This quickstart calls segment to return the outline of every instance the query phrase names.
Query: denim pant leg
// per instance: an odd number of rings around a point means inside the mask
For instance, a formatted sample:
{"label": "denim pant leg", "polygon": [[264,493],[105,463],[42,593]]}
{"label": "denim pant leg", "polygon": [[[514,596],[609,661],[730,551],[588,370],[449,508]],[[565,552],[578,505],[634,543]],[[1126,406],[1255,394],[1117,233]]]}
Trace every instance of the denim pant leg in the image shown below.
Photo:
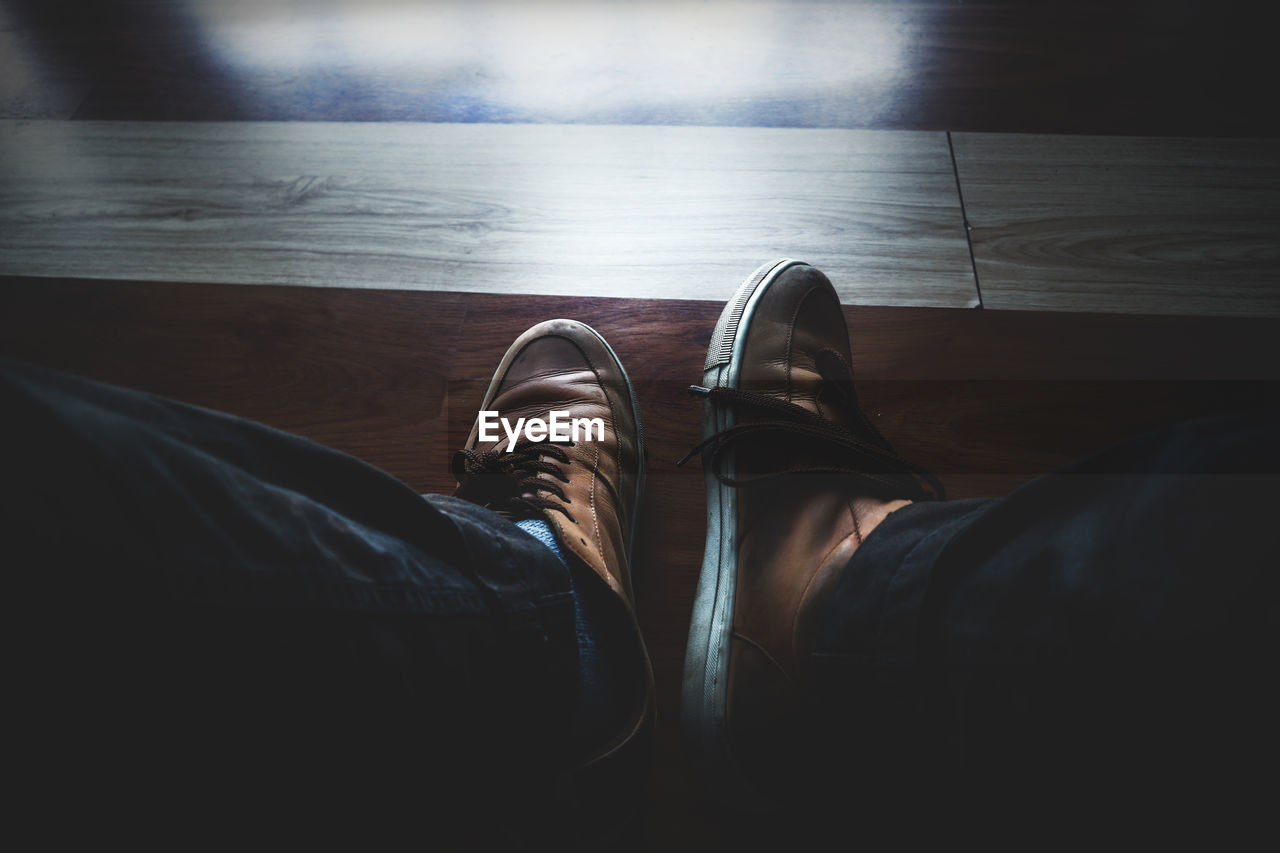
{"label": "denim pant leg", "polygon": [[[579,678],[575,618],[568,571],[545,546],[488,510],[446,496],[422,496],[366,463],[300,438],[234,417],[13,362],[0,362],[0,403],[5,425],[3,536],[22,659],[8,693],[32,799],[122,813],[126,804],[146,803],[152,818],[189,809],[202,814],[243,815],[248,810],[376,800],[385,808],[407,804],[437,838],[447,823],[462,833],[508,829],[490,811],[504,803],[508,818],[556,787],[557,774],[573,759],[566,747]],[[478,825],[474,813],[481,804],[489,816]]]}
{"label": "denim pant leg", "polygon": [[811,674],[821,749],[847,769],[848,786],[880,802],[929,787],[944,797],[980,799],[1007,818],[1010,795],[1064,804],[1082,796],[1097,802],[1216,800],[1242,808],[1258,792],[1245,781],[1276,757],[1273,637],[1279,614],[1275,531],[1280,505],[1280,417],[1267,413],[1197,420],[1135,438],[1031,482],[1002,499],[916,504],[892,514],[860,546],[827,603]]}

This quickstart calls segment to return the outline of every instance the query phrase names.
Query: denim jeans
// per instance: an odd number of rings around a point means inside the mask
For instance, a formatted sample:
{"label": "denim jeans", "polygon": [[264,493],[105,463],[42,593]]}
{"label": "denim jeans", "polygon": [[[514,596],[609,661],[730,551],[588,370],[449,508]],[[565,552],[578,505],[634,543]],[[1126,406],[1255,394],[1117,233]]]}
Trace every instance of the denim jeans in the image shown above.
{"label": "denim jeans", "polygon": [[[639,673],[634,650],[616,630],[602,649],[583,649],[581,584],[606,624],[610,599],[505,518],[449,496],[423,496],[365,463],[305,440],[230,416],[13,362],[0,363],[0,391],[7,434],[3,517],[20,653],[10,693],[30,793],[120,816],[124,803],[145,802],[149,813],[188,823],[269,811],[322,827],[325,812],[365,805],[422,818],[424,837],[508,840],[574,818],[591,796],[572,789],[564,775],[583,750],[583,661]],[[778,748],[816,784],[794,784],[807,797],[817,790],[866,815],[890,799],[994,791],[1053,798],[1222,787],[1274,757],[1274,632],[1277,614],[1277,417],[1265,413],[1184,424],[1131,440],[995,499],[915,504],[892,514],[859,547],[826,604],[800,718]]]}
{"label": "denim jeans", "polygon": [[[126,802],[145,802],[151,816],[184,813],[192,826],[249,810],[280,814],[288,803],[314,821],[327,802],[348,809],[360,802],[422,818],[433,837],[514,839],[562,816],[575,796],[564,775],[583,751],[575,584],[606,616],[617,603],[510,521],[484,508],[447,496],[420,496],[399,481],[352,457],[243,419],[26,365],[1,362],[0,387],[7,436],[3,514],[8,573],[29,650],[12,694],[24,737],[31,794],[51,802],[94,804],[119,817]],[[644,677],[623,637],[611,650],[615,666]]]}
{"label": "denim jeans", "polygon": [[1232,814],[1224,828],[1269,812],[1257,808],[1280,752],[1276,735],[1276,630],[1280,622],[1280,552],[1274,535],[1280,514],[1280,418],[1274,410],[1188,421],[1136,437],[1035,479],[1001,499],[914,504],[889,515],[856,552],[827,602],[817,649],[811,660],[810,743],[801,747],[827,764],[858,768],[842,791],[872,808],[908,791],[923,801],[964,803],[969,811],[1081,814],[1120,807],[1131,825],[1144,815],[1166,829],[1178,814]]}

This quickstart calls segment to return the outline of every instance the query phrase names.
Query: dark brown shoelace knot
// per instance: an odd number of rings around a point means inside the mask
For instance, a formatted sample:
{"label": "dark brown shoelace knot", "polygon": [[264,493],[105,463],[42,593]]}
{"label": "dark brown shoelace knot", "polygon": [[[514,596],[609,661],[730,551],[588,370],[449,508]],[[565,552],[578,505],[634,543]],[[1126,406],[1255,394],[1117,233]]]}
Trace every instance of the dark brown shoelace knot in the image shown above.
{"label": "dark brown shoelace knot", "polygon": [[[569,478],[563,467],[572,463],[566,449],[574,443],[531,442],[526,440],[519,443],[508,453],[496,448],[485,451],[466,449],[456,452],[452,461],[452,472],[460,486],[459,497],[489,508],[516,520],[538,517],[542,510],[560,512],[572,523],[577,521],[562,504],[551,500],[549,494],[569,503],[560,483],[569,483]],[[551,474],[554,479],[538,475]]]}
{"label": "dark brown shoelace knot", "polygon": [[[926,470],[901,458],[860,409],[844,360],[834,351],[824,351],[817,357],[818,370],[824,381],[818,396],[843,411],[853,430],[795,404],[763,394],[735,388],[691,386],[690,390],[711,405],[770,414],[770,419],[750,420],[731,426],[699,442],[677,465],[682,465],[699,452],[710,450],[705,464],[721,483],[734,487],[757,485],[779,476],[797,474],[840,474],[858,478],[875,494],[918,501],[945,499],[945,490],[940,481]],[[728,449],[736,447],[739,454],[753,452],[774,455],[787,446],[779,441],[804,441],[808,447],[821,447],[824,461],[816,465],[790,465],[744,478],[725,474]]]}

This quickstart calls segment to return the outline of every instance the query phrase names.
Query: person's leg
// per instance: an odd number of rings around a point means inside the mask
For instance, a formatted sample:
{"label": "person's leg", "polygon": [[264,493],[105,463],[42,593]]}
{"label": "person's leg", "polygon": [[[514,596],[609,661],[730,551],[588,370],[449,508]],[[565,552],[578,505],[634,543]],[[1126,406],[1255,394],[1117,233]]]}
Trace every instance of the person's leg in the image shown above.
{"label": "person's leg", "polygon": [[764,265],[746,281],[725,308],[712,338],[698,394],[704,398],[702,461],[707,490],[709,524],[686,656],[683,717],[694,760],[721,799],[763,807],[780,797],[804,798],[814,777],[805,774],[807,741],[817,734],[803,709],[805,669],[815,641],[819,607],[864,537],[893,510],[941,491],[937,481],[900,459],[858,409],[851,382],[849,338],[838,297],[825,275],[804,263],[786,260]]}
{"label": "person's leg", "polygon": [[[645,780],[655,704],[653,677],[635,616],[631,559],[645,469],[645,446],[637,398],[618,356],[598,333],[583,323],[562,319],[543,322],[521,334],[501,359],[480,408],[493,414],[487,431],[478,419],[454,464],[461,483],[456,495],[492,508],[522,524],[534,525],[570,566],[577,600],[598,616],[591,640],[580,643],[581,709],[573,723],[575,743],[591,746],[578,777],[579,811],[597,822],[601,829],[636,835],[619,824],[617,813],[634,801],[632,791]],[[559,419],[555,431],[565,430],[568,439],[552,434],[552,417]],[[520,423],[530,425],[523,438],[506,432],[521,433]],[[546,440],[531,439],[546,427]]]}
{"label": "person's leg", "polygon": [[[11,684],[11,710],[25,723],[19,768],[34,799],[146,826],[188,815],[242,825],[255,810],[279,818],[287,805],[305,811],[300,820],[324,821],[335,805],[405,807],[438,838],[511,835],[565,807],[567,774],[592,753],[572,732],[580,706],[579,630],[592,642],[600,621],[620,618],[608,599],[585,611],[574,602],[583,585],[548,548],[493,511],[457,497],[419,496],[398,481],[351,457],[242,419],[7,361],[0,371],[7,435],[3,521],[18,632],[29,649]],[[620,670],[644,677],[626,644],[605,650]]]}
{"label": "person's leg", "polygon": [[1077,803],[1176,801],[1203,808],[1210,799],[1246,808],[1276,756],[1273,720],[1279,709],[1270,683],[1280,602],[1272,528],[1280,505],[1280,415],[1270,412],[1189,422],[1135,438],[1037,479],[1000,500],[913,504],[890,515],[858,548],[824,604],[810,675],[814,708],[829,725],[823,747],[828,754],[857,755],[879,785],[923,777],[968,793],[1026,791]]}
{"label": "person's leg", "polygon": [[1161,779],[1206,780],[1191,769],[1212,758],[1222,770],[1261,746],[1274,705],[1263,700],[1269,632],[1276,613],[1268,521],[1277,511],[1276,418],[1191,425],[1129,443],[996,501],[942,502],[938,481],[901,459],[860,412],[851,383],[847,334],[832,285],[813,268],[787,260],[758,269],[725,309],[706,360],[703,458],[711,520],[685,672],[685,720],[694,753],[720,798],[757,807],[791,801],[812,821],[853,817],[859,829],[906,809],[934,815],[937,804],[992,792],[986,807],[1015,813],[1011,793],[1029,793],[1068,815],[1092,792]]}

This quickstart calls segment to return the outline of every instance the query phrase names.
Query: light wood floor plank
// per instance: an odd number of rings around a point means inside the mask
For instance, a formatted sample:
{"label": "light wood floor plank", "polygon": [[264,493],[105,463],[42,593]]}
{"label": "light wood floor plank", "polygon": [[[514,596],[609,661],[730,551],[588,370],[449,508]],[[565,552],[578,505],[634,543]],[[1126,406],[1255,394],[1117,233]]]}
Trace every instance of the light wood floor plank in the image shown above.
{"label": "light wood floor plank", "polygon": [[802,258],[827,271],[847,303],[960,307],[977,303],[946,137],[942,133],[757,128],[311,123],[2,122],[0,134],[0,274],[263,284],[321,285],[514,293],[723,299],[753,266],[778,255]]}
{"label": "light wood floor plank", "polygon": [[953,134],[954,150],[983,301],[987,308],[1280,317],[1280,147],[1275,140],[1245,140],[976,134]]}

